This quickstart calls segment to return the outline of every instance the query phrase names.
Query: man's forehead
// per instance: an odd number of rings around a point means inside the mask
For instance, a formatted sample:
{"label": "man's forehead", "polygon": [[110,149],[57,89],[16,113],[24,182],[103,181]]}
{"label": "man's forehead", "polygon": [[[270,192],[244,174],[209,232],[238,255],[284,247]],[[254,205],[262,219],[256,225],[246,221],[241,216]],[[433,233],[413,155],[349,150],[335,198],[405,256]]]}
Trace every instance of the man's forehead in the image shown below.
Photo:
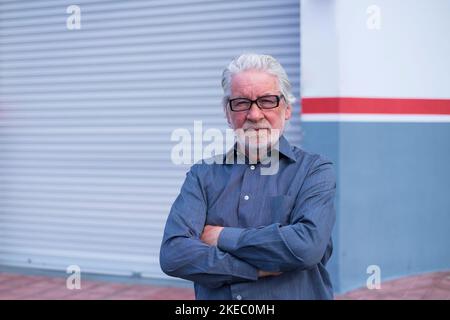
{"label": "man's forehead", "polygon": [[251,91],[267,91],[271,92],[278,90],[278,84],[277,77],[273,75],[263,71],[258,71],[252,70],[238,73],[233,76],[231,80],[231,89],[232,93],[250,90]]}

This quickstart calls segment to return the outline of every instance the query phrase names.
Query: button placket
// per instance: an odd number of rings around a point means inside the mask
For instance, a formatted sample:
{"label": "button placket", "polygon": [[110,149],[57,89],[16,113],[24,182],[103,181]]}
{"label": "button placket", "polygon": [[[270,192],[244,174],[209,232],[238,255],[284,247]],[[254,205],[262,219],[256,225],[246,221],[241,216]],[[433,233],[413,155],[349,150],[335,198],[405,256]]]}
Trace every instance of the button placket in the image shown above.
{"label": "button placket", "polygon": [[[238,222],[244,225],[248,225],[253,218],[255,210],[255,205],[259,205],[255,201],[257,196],[258,182],[259,176],[255,174],[257,172],[251,169],[251,165],[247,165],[242,173],[243,173],[242,183],[240,192],[238,214]],[[255,169],[257,169],[258,165],[255,165]]]}
{"label": "button placket", "polygon": [[242,197],[242,199],[246,202],[250,199],[250,195],[249,191],[250,191],[252,187],[251,183],[252,184],[251,180],[253,179],[252,176],[253,176],[248,169],[248,168],[252,169],[251,168],[253,165],[249,167],[248,166],[244,173],[244,177],[241,191]]}
{"label": "button placket", "polygon": [[[247,193],[243,192],[244,196],[243,198],[246,202],[247,201],[250,199],[250,195]],[[252,164],[252,166],[251,164],[248,168],[252,171],[254,171],[256,168],[256,166]],[[247,173],[248,175],[248,170]]]}

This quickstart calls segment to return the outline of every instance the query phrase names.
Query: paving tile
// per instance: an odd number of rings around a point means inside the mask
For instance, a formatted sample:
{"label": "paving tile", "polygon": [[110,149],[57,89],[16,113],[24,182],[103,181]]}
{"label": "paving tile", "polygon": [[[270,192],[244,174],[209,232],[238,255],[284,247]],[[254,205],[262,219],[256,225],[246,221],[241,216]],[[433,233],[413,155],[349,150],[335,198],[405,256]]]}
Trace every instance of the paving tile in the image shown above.
{"label": "paving tile", "polygon": [[[0,300],[11,299],[29,299],[36,300],[40,299],[91,300],[107,299],[112,300],[190,300],[195,299],[193,290],[189,288],[163,287],[139,284],[115,283],[91,280],[81,280],[81,290],[70,290],[66,288],[66,279],[62,277],[52,277],[29,275],[24,275],[0,272]],[[338,300],[371,300],[375,299],[388,300],[395,300],[399,299],[416,300],[441,299],[450,300],[450,271],[411,276],[381,283],[381,289],[375,290],[370,290],[366,288],[362,288],[334,297]]]}
{"label": "paving tile", "polygon": [[422,300],[424,297],[424,292],[422,291],[408,291],[410,292],[405,292],[403,296],[402,297],[403,300]]}
{"label": "paving tile", "polygon": [[447,290],[439,288],[431,288],[423,297],[424,300],[450,300],[450,290]]}

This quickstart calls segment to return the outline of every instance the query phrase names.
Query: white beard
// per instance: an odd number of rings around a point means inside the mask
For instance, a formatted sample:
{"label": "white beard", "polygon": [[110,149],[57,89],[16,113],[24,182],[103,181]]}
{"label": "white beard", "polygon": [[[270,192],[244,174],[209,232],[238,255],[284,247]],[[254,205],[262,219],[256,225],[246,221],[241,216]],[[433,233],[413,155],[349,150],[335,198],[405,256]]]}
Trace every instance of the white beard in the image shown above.
{"label": "white beard", "polygon": [[270,155],[270,148],[276,145],[281,135],[282,131],[278,129],[263,129],[255,130],[251,128],[246,130],[242,128],[235,130],[235,133],[239,151],[247,156],[252,163],[256,163],[258,160],[262,162],[264,160]]}

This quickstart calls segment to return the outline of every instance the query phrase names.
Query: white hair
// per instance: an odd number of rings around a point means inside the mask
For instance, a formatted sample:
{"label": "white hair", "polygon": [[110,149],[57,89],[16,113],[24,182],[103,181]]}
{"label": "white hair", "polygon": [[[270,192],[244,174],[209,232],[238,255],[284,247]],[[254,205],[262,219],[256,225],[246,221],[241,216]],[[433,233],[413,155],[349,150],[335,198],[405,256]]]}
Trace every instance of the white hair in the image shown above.
{"label": "white hair", "polygon": [[231,95],[231,83],[233,75],[248,70],[253,70],[264,71],[277,77],[281,93],[289,104],[293,104],[296,100],[291,91],[291,86],[287,74],[281,64],[272,56],[252,53],[245,53],[234,58],[224,70],[222,74],[222,87],[224,92],[223,101],[223,106],[225,108]]}

